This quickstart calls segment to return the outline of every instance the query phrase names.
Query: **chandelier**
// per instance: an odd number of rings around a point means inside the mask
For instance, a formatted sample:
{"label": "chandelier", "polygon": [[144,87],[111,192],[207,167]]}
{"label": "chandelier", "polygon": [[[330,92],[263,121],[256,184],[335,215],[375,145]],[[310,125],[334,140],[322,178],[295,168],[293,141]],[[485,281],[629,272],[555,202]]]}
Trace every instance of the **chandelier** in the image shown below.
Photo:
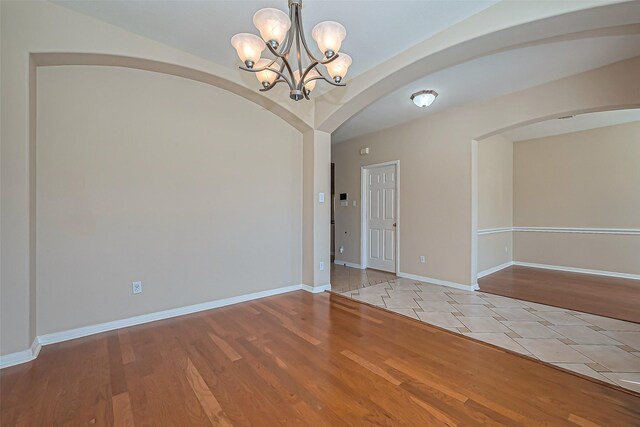
{"label": "chandelier", "polygon": [[[262,86],[261,91],[271,90],[277,84],[283,82],[289,86],[291,99],[298,101],[304,98],[308,100],[309,95],[316,85],[316,80],[323,80],[335,86],[345,86],[342,82],[352,61],[349,55],[339,52],[342,42],[346,36],[345,26],[333,21],[321,22],[312,29],[312,37],[325,57],[319,59],[312,54],[304,35],[301,12],[302,0],[289,0],[289,15],[275,8],[264,8],[255,13],[253,22],[262,37],[249,33],[240,33],[233,36],[231,42],[244,66],[239,66],[242,70],[254,73]],[[262,53],[266,48],[271,54],[272,58],[262,58]],[[319,66],[323,66],[331,78],[325,77]]]}

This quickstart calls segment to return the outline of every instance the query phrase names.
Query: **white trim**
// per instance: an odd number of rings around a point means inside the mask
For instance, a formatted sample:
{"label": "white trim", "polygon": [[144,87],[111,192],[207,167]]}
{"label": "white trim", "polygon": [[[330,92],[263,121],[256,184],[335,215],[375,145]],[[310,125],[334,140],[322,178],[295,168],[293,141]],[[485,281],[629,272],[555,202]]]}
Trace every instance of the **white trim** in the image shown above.
{"label": "white trim", "polygon": [[481,278],[499,271],[514,265],[514,261],[510,261],[503,264],[490,268],[478,273],[476,277]]}
{"label": "white trim", "polygon": [[320,293],[326,291],[330,291],[331,289],[331,285],[329,282],[329,284],[313,286],[302,284],[301,287],[302,290],[312,293]]}
{"label": "white trim", "polygon": [[361,166],[361,213],[360,217],[361,229],[361,234],[360,238],[361,242],[361,260],[360,264],[362,269],[367,269],[366,244],[366,221],[365,221],[367,205],[366,174],[369,169],[388,166],[395,166],[396,172],[396,243],[396,257],[395,274],[400,271],[400,189],[400,160],[394,160],[380,163]]}
{"label": "white trim", "polygon": [[640,275],[636,274],[614,272],[608,271],[587,269],[571,267],[551,265],[533,263],[514,261],[512,265],[527,267],[537,268],[561,271],[590,274],[613,277],[624,278],[629,279],[640,280]]}
{"label": "white trim", "polygon": [[400,272],[396,275],[403,278],[405,278],[419,281],[458,289],[471,291],[476,289],[476,285],[472,286],[443,280],[439,279],[432,278],[406,273]]}
{"label": "white trim", "polygon": [[339,265],[341,265],[353,268],[360,269],[365,269],[365,267],[364,267],[359,264],[348,262],[336,259],[334,260],[334,264]]}
{"label": "white trim", "polygon": [[38,337],[37,336],[29,349],[5,355],[0,357],[0,369],[6,368],[31,361],[38,357],[41,347]]}
{"label": "white trim", "polygon": [[500,233],[505,232],[537,232],[560,233],[594,234],[634,235],[640,235],[640,229],[603,228],[580,228],[576,227],[572,228],[568,227],[501,227],[503,228],[484,229],[478,230],[477,234],[479,235]]}
{"label": "white trim", "polygon": [[478,277],[478,194],[478,141],[472,139],[471,144],[471,223],[471,227],[470,276],[470,281],[475,289],[478,289],[477,281]]}
{"label": "white trim", "polygon": [[193,305],[156,312],[79,328],[42,335],[36,338],[30,349],[6,355],[0,357],[0,369],[35,360],[42,346],[79,338],[113,330],[180,316],[248,301],[298,290],[303,290],[315,293],[331,289],[331,284],[313,287],[297,284],[289,286],[242,295]]}
{"label": "white trim", "polygon": [[477,235],[493,234],[507,232],[514,232],[513,227],[503,227],[501,228],[485,229],[481,229],[477,231]]}

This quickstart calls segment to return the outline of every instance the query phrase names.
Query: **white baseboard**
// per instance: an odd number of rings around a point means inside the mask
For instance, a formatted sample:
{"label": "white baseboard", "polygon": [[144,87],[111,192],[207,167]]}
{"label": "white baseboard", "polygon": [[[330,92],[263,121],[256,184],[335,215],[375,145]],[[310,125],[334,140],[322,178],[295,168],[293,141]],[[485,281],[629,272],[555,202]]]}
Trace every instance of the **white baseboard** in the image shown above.
{"label": "white baseboard", "polygon": [[640,280],[640,275],[636,274],[623,273],[599,270],[595,270],[562,266],[550,265],[533,263],[514,261],[512,265],[519,266],[537,268],[561,271],[590,274],[613,277],[624,278],[629,279]]}
{"label": "white baseboard", "polygon": [[258,292],[172,309],[132,317],[74,329],[46,334],[36,337],[30,349],[5,355],[0,357],[0,369],[34,360],[38,356],[41,346],[56,343],[118,329],[170,318],[235,304],[266,297],[299,290],[303,290],[316,293],[330,288],[330,284],[321,286],[311,287],[304,285],[298,284],[289,286]]}
{"label": "white baseboard", "polygon": [[347,266],[348,267],[359,269],[365,269],[359,264],[354,263],[338,260],[339,259],[335,259],[334,262],[334,264]]}
{"label": "white baseboard", "polygon": [[331,289],[331,285],[329,282],[329,284],[313,286],[303,284],[301,287],[302,290],[313,293],[320,293],[326,291],[330,291]]}
{"label": "white baseboard", "polygon": [[476,278],[481,278],[488,275],[496,272],[511,266],[514,265],[514,261],[509,261],[509,262],[493,267],[478,273]]}
{"label": "white baseboard", "polygon": [[458,289],[471,291],[474,290],[475,286],[462,284],[443,280],[421,276],[407,273],[399,272],[397,276],[410,279],[429,283]]}
{"label": "white baseboard", "polygon": [[0,357],[0,369],[9,367],[28,362],[36,359],[42,347],[37,336],[30,348],[26,350],[5,355]]}

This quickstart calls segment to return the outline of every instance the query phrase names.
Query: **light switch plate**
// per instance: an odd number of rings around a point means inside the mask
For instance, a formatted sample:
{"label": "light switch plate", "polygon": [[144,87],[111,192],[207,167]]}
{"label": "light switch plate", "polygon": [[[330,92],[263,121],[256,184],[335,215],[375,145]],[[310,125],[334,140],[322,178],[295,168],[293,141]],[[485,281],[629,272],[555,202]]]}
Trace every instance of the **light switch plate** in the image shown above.
{"label": "light switch plate", "polygon": [[319,195],[319,201],[320,203],[324,203],[325,201],[325,194],[324,192],[320,192]]}

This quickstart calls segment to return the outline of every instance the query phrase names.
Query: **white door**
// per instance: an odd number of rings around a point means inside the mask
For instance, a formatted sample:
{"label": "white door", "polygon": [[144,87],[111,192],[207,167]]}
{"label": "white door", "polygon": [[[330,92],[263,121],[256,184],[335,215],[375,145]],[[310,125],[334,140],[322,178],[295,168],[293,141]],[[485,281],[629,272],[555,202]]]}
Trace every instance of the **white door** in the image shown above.
{"label": "white door", "polygon": [[367,240],[366,244],[367,256],[367,267],[395,273],[396,267],[396,231],[397,219],[396,200],[397,196],[396,183],[396,165],[391,165],[368,169],[367,178],[367,190],[366,223]]}

